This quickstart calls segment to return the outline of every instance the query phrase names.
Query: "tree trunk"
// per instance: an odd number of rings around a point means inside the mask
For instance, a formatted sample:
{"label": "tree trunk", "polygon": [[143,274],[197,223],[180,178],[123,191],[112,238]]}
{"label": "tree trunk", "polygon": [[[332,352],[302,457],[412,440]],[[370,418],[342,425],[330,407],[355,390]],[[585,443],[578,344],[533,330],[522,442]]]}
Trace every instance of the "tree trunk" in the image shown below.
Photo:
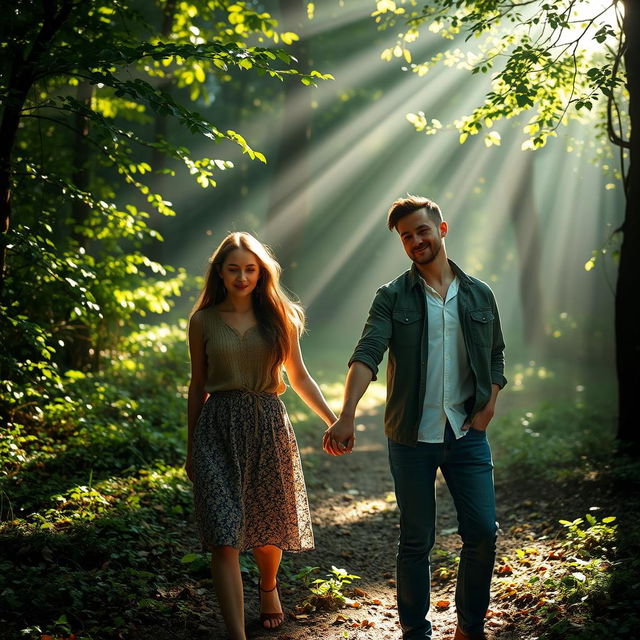
{"label": "tree trunk", "polygon": [[616,292],[615,306],[616,352],[619,393],[618,439],[636,455],[640,455],[640,432],[636,397],[640,389],[640,323],[637,316],[637,302],[640,285],[640,9],[636,0],[625,0],[624,35],[627,49],[624,56],[629,96],[630,133],[629,164],[627,177],[626,206]]}
{"label": "tree trunk", "polygon": [[[275,157],[274,174],[270,191],[267,231],[268,239],[276,249],[278,259],[285,268],[295,268],[295,261],[301,245],[304,227],[310,212],[308,192],[310,176],[309,157],[312,111],[309,90],[294,77],[287,77],[284,82],[284,102],[280,143]],[[292,55],[298,59],[298,68],[305,73],[311,65],[307,43],[304,36],[304,27],[306,19],[306,3],[302,0],[280,0],[283,30],[296,32],[301,38],[292,47]]]}
{"label": "tree trunk", "polygon": [[6,235],[11,225],[11,183],[12,179],[11,159],[23,107],[30,89],[36,78],[36,67],[39,60],[70,15],[73,8],[73,0],[63,0],[57,13],[55,11],[57,4],[51,0],[43,0],[43,24],[27,57],[16,56],[11,65],[11,71],[7,88],[8,98],[5,102],[0,125],[0,300],[4,295],[4,283],[6,264]]}
{"label": "tree trunk", "polygon": [[523,321],[523,335],[526,345],[539,345],[543,335],[542,304],[542,289],[540,281],[540,258],[542,253],[539,221],[535,205],[535,195],[533,187],[533,153],[525,153],[525,160],[515,193],[509,208],[509,212],[514,229],[519,265],[519,284]]}
{"label": "tree trunk", "polygon": [[9,91],[10,99],[6,101],[0,125],[0,232],[2,236],[0,243],[0,299],[2,296],[6,264],[6,235],[9,230],[11,222],[11,184],[12,178],[11,159],[20,120],[21,112],[34,79],[33,71],[30,65],[21,61],[15,64],[9,83]]}

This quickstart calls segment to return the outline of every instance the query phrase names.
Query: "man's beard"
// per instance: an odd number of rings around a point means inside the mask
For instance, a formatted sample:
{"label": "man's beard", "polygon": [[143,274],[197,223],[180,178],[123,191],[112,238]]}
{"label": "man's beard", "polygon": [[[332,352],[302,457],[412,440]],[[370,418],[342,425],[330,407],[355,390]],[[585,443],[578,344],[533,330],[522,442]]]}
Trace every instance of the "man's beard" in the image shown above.
{"label": "man's beard", "polygon": [[429,264],[435,260],[439,253],[442,247],[442,243],[440,241],[434,251],[433,245],[429,244],[426,248],[431,248],[431,253],[424,257],[420,258],[412,257],[413,263],[421,265],[425,265]]}

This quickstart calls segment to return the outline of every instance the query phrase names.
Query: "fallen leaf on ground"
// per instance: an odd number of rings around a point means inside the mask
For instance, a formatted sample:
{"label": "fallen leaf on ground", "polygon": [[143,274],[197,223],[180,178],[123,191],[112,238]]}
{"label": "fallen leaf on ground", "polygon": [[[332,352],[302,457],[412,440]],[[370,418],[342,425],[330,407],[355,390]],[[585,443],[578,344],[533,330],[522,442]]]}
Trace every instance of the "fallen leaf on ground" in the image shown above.
{"label": "fallen leaf on ground", "polygon": [[505,612],[500,610],[496,611],[492,610],[488,610],[486,614],[486,618],[488,619],[494,617],[501,617],[505,615]]}
{"label": "fallen leaf on ground", "polygon": [[292,612],[291,614],[290,614],[293,619],[298,620],[305,620],[309,618],[309,615],[307,614],[297,614]]}
{"label": "fallen leaf on ground", "polygon": [[505,599],[510,597],[517,593],[516,589],[510,586],[504,589],[502,593],[499,597],[500,600]]}

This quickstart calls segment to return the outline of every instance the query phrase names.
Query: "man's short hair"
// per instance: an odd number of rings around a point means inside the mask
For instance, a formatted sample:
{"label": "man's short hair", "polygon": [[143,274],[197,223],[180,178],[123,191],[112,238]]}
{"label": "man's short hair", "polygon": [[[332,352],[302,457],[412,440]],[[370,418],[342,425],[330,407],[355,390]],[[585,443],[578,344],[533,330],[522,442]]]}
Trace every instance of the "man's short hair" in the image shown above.
{"label": "man's short hair", "polygon": [[428,215],[435,224],[439,225],[443,220],[440,208],[436,203],[427,198],[419,196],[408,195],[406,198],[397,199],[391,206],[387,214],[387,221],[389,230],[393,231],[396,227],[400,219],[420,209],[425,209]]}

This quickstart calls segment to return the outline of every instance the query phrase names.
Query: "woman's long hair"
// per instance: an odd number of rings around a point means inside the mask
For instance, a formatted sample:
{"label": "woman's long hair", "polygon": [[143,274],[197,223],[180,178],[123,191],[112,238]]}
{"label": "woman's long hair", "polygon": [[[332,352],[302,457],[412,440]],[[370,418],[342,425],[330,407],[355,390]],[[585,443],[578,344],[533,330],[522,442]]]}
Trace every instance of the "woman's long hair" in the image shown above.
{"label": "woman's long hair", "polygon": [[204,286],[192,310],[191,315],[201,309],[216,305],[223,301],[227,295],[221,275],[222,266],[230,252],[242,248],[254,254],[258,260],[260,271],[258,282],[252,293],[253,307],[259,330],[268,343],[274,345],[271,366],[271,374],[277,379],[278,369],[291,353],[293,336],[301,334],[304,328],[305,318],[303,308],[288,296],[280,284],[281,267],[268,248],[247,232],[235,232],[228,235],[212,254],[209,260],[210,265],[206,273]]}

